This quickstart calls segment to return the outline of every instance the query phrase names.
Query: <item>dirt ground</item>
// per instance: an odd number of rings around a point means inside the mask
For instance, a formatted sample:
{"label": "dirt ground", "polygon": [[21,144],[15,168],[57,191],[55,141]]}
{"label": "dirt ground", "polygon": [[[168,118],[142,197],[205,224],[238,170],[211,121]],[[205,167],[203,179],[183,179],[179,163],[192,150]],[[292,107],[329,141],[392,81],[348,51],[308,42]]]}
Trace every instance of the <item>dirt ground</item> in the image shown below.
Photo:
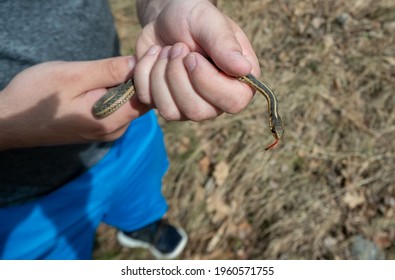
{"label": "dirt ground", "polygon": [[[165,133],[171,167],[166,177],[164,191],[170,206],[169,219],[185,228],[189,235],[189,243],[181,259],[355,259],[362,258],[395,259],[395,6],[395,1],[375,0],[330,1],[306,0],[219,0],[219,8],[239,24],[249,37],[260,61],[263,80],[272,87],[279,97],[279,109],[285,124],[285,137],[277,148],[264,153],[265,146],[273,140],[267,122],[267,109],[264,97],[257,95],[245,111],[236,115],[224,115],[214,120],[200,123],[160,121]],[[139,29],[133,1],[111,0],[124,54],[133,53],[135,39]],[[98,259],[149,259],[153,257],[144,251],[121,248],[116,242],[113,229],[103,225],[99,229],[94,257]]]}

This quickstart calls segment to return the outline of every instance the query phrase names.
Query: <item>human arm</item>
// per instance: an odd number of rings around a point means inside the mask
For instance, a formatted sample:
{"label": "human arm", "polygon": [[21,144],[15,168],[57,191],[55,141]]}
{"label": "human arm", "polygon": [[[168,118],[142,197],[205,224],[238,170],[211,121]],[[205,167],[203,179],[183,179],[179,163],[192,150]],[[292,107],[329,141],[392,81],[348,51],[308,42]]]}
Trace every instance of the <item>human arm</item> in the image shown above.
{"label": "human arm", "polygon": [[133,72],[136,62],[135,57],[118,57],[94,61],[69,62],[59,61],[42,63],[26,69],[14,77],[11,81],[0,93],[0,150],[16,148],[79,143],[93,141],[107,141],[116,139],[125,131],[130,121],[146,112],[149,108],[143,105],[135,98],[121,108],[119,113],[102,120],[95,119],[91,112],[92,106],[104,93],[108,87],[114,86],[124,81]]}

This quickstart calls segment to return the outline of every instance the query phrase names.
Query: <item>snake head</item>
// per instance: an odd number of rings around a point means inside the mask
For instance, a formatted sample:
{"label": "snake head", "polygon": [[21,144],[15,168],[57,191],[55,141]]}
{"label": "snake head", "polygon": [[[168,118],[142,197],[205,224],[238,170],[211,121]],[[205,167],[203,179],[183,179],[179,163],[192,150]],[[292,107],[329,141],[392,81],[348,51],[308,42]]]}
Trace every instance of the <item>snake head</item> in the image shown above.
{"label": "snake head", "polygon": [[283,123],[281,117],[278,116],[277,118],[271,118],[270,121],[270,125],[271,131],[275,139],[280,139],[283,135],[284,134]]}
{"label": "snake head", "polygon": [[269,120],[269,125],[272,133],[275,139],[275,141],[271,144],[266,147],[265,150],[266,151],[276,146],[280,139],[283,135],[284,132],[283,125],[281,118],[279,116],[277,117],[270,117]]}

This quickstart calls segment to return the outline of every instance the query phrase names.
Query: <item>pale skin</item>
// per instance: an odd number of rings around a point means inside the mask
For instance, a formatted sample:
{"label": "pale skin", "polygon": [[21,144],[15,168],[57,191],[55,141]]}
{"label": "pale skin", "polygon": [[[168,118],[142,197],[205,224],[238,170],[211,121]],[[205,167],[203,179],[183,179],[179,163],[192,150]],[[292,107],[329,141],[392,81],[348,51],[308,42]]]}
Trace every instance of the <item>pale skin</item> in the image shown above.
{"label": "pale skin", "polygon": [[[240,28],[207,0],[140,0],[138,4],[139,19],[144,27],[136,43],[136,56],[126,56],[94,61],[68,62],[57,61],[44,63],[31,67],[20,73],[0,92],[0,150],[25,147],[80,143],[92,141],[111,141],[121,136],[133,120],[153,108],[166,120],[185,120],[200,121],[214,118],[224,112],[231,113],[238,113],[246,107],[252,98],[253,92],[250,87],[234,78],[251,72],[259,77],[259,68],[257,59],[247,38]],[[93,104],[110,88],[123,82],[133,75],[137,93],[130,101],[113,114],[102,120],[95,119],[91,111]]]}

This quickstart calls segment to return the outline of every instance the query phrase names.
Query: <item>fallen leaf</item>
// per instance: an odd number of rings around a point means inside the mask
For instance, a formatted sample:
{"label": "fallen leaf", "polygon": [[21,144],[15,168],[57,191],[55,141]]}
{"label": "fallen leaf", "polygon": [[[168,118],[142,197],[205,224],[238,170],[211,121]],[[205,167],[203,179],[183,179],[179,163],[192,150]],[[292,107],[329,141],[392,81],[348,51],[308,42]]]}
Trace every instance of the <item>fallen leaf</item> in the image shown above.
{"label": "fallen leaf", "polygon": [[374,237],[374,241],[376,245],[382,249],[385,249],[391,247],[394,241],[391,237],[390,233],[386,232],[380,232]]}
{"label": "fallen leaf", "polygon": [[207,246],[207,252],[209,253],[213,251],[217,246],[221,240],[224,234],[226,226],[226,224],[223,224],[217,231],[214,236],[210,241]]}
{"label": "fallen leaf", "polygon": [[386,62],[392,66],[395,66],[395,57],[385,57],[384,59]]}
{"label": "fallen leaf", "polygon": [[205,175],[207,175],[209,171],[209,168],[211,163],[210,159],[206,154],[199,162],[199,168],[201,172]]}
{"label": "fallen leaf", "polygon": [[313,18],[311,22],[312,26],[316,29],[318,29],[322,26],[321,25],[325,23],[325,20],[323,18],[319,17],[314,17],[316,18]]}
{"label": "fallen leaf", "polygon": [[224,161],[220,161],[215,167],[215,169],[213,175],[217,186],[222,186],[229,174],[229,165]]}
{"label": "fallen leaf", "polygon": [[229,214],[231,210],[231,208],[225,202],[223,196],[219,191],[216,191],[207,197],[206,203],[207,205],[207,210],[210,214],[211,219],[214,223],[218,223],[224,220]]}
{"label": "fallen leaf", "polygon": [[242,221],[242,222],[238,224],[238,236],[242,239],[247,239],[252,234],[253,230],[251,224],[246,221]]}
{"label": "fallen leaf", "polygon": [[180,153],[184,153],[188,151],[190,147],[191,141],[191,139],[187,137],[182,137],[179,145],[179,151]]}
{"label": "fallen leaf", "polygon": [[346,205],[351,209],[353,209],[361,205],[366,201],[364,195],[356,192],[351,192],[351,191],[346,193],[343,199]]}

